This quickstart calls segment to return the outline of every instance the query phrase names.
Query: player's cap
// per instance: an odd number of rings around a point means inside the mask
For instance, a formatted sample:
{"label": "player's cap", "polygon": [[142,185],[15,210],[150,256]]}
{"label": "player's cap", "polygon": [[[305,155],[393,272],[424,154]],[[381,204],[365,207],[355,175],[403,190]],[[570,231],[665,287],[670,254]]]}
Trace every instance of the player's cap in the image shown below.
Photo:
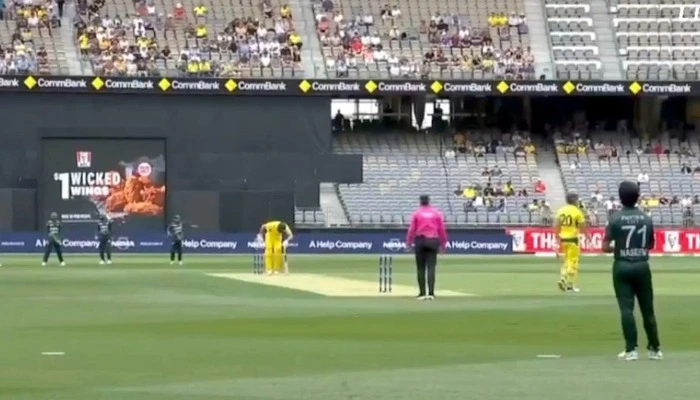
{"label": "player's cap", "polygon": [[278,232],[285,232],[287,229],[287,225],[284,223],[279,223],[277,227]]}
{"label": "player's cap", "polygon": [[58,218],[58,214],[55,212],[51,212],[50,214],[50,218],[52,219],[56,219]]}
{"label": "player's cap", "polygon": [[578,205],[579,197],[577,193],[573,192],[569,192],[566,196],[566,202],[571,205]]}
{"label": "player's cap", "polygon": [[421,205],[425,206],[430,204],[430,197],[427,195],[421,195],[419,198],[420,205]]}
{"label": "player's cap", "polygon": [[172,218],[175,220],[180,220],[180,215],[176,215]]}
{"label": "player's cap", "polygon": [[640,190],[639,186],[636,182],[628,181],[624,181],[619,185],[619,189],[618,189],[620,201],[624,206],[631,207],[635,206],[640,196]]}

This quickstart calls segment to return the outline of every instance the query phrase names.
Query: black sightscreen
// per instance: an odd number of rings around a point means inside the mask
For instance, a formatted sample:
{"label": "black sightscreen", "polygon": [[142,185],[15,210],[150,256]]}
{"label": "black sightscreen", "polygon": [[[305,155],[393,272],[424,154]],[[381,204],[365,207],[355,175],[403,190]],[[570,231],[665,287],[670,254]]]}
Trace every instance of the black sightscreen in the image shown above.
{"label": "black sightscreen", "polygon": [[274,220],[278,220],[293,226],[294,220],[294,192],[266,191],[236,191],[234,192],[221,192],[220,197],[220,228],[222,232],[252,232],[258,231],[262,223]]}

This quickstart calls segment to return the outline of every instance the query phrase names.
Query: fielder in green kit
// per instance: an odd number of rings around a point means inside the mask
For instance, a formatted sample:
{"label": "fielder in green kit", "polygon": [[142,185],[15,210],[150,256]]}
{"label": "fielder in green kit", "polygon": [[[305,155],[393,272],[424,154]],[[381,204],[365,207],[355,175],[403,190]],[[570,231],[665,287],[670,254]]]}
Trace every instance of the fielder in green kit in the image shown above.
{"label": "fielder in green kit", "polygon": [[637,331],[634,313],[635,297],[639,305],[648,342],[649,359],[660,361],[663,357],[660,347],[657,324],[654,311],[654,299],[652,277],[649,262],[649,251],[654,248],[655,240],[653,224],[651,218],[636,207],[640,194],[639,184],[629,181],[623,181],[619,187],[619,195],[623,209],[612,216],[608,224],[603,244],[603,251],[614,254],[613,273],[613,284],[621,315],[621,321],[626,350],[619,354],[619,358],[626,361],[637,361],[639,357],[637,349]]}

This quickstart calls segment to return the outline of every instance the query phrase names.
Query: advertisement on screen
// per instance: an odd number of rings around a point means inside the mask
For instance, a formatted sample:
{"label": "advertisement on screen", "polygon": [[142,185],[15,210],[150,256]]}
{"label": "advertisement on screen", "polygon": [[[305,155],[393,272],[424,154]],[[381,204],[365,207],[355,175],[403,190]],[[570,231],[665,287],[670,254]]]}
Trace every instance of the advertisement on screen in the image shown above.
{"label": "advertisement on screen", "polygon": [[165,144],[163,140],[152,139],[64,139],[42,139],[42,179],[40,193],[44,219],[48,219],[50,213],[56,212],[68,231],[94,230],[94,225],[101,215],[107,215],[117,228],[127,231],[162,231],[164,225],[166,190],[166,171]]}

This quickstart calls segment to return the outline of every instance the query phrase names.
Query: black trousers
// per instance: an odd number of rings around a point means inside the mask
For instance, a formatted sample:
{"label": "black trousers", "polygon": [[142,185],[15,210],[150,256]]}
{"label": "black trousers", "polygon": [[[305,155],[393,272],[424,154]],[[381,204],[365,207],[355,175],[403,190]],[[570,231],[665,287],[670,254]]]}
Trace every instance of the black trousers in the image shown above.
{"label": "black trousers", "polygon": [[45,247],[43,259],[43,262],[48,262],[48,260],[52,251],[55,251],[59,262],[63,262],[64,261],[62,253],[62,248],[60,243],[51,239],[49,239]]}
{"label": "black trousers", "polygon": [[111,238],[107,237],[100,237],[99,240],[99,244],[98,246],[100,258],[102,261],[111,260]]}
{"label": "black trousers", "polygon": [[417,272],[417,278],[419,290],[419,296],[429,295],[433,296],[434,292],[436,276],[437,255],[439,250],[439,243],[438,239],[421,237],[416,238],[414,247]]}
{"label": "black trousers", "polygon": [[171,245],[170,254],[170,260],[173,261],[175,260],[175,256],[177,253],[177,257],[178,261],[182,261],[182,241],[180,240],[173,240]]}
{"label": "black trousers", "polygon": [[625,341],[626,351],[634,351],[637,347],[637,329],[634,314],[635,298],[639,305],[648,342],[647,348],[651,350],[658,350],[660,346],[657,324],[654,309],[654,296],[651,271],[648,264],[617,264],[613,265],[613,284],[620,311],[622,330]]}

